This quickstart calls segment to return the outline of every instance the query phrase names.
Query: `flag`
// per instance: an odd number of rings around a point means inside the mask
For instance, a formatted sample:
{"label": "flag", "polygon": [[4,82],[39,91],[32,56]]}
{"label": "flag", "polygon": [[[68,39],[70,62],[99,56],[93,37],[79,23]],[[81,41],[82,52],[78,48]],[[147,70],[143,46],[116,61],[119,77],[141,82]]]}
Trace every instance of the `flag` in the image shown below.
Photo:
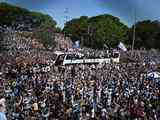
{"label": "flag", "polygon": [[118,48],[119,48],[124,51],[127,51],[127,49],[123,43],[121,41],[118,46]]}
{"label": "flag", "polygon": [[78,40],[76,41],[75,42],[73,47],[75,48],[79,48],[80,46],[80,41]]}
{"label": "flag", "polygon": [[147,74],[147,78],[150,79],[159,79],[160,77],[160,73],[158,72],[150,72]]}

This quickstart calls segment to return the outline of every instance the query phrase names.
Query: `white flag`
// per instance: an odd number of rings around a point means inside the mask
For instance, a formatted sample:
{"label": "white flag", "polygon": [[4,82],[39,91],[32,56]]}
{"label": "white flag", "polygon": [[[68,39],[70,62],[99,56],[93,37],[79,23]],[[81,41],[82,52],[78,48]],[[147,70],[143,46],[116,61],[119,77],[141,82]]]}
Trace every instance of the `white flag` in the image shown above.
{"label": "white flag", "polygon": [[127,49],[123,43],[121,41],[118,46],[118,47],[124,51],[127,51]]}

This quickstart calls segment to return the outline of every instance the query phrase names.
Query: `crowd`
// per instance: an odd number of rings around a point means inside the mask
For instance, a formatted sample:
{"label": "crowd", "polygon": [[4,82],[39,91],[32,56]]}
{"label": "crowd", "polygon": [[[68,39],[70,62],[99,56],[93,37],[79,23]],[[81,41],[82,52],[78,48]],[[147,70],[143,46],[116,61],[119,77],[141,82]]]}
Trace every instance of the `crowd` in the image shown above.
{"label": "crowd", "polygon": [[[123,120],[131,118],[155,119],[159,120],[159,104],[159,80],[154,80],[151,78],[146,78],[145,73],[145,67],[138,64],[122,64],[118,66],[116,65],[105,64],[103,65],[90,65],[92,66],[85,65],[69,66],[65,67],[64,71],[64,75],[62,75],[64,78],[64,82],[60,81],[53,85],[56,85],[55,89],[57,92],[59,98],[60,95],[67,106],[66,110],[67,114],[63,117],[60,112],[59,115],[57,109],[56,110],[58,117],[56,118],[62,118],[74,119],[78,118],[83,119],[95,119],[99,120],[100,119],[104,120],[109,119],[121,119]],[[59,85],[59,90],[57,89]],[[54,102],[59,104],[56,101]],[[61,108],[64,109],[64,107]]]}
{"label": "crowd", "polygon": [[[137,119],[142,120],[160,120],[160,78],[156,78],[153,76],[147,76],[148,71],[157,71],[158,63],[154,64],[150,64],[146,59],[145,55],[138,61],[115,64],[115,63],[108,64],[104,63],[100,64],[93,64],[87,65],[87,64],[60,66],[56,66],[53,64],[54,56],[52,56],[52,52],[42,50],[28,49],[28,47],[22,45],[22,49],[17,49],[13,52],[6,54],[1,54],[0,57],[0,100],[0,118],[5,120],[6,119],[11,120],[80,120],[133,120]],[[104,55],[107,52],[101,51],[96,51],[88,49],[81,49],[82,53],[94,57],[100,54]],[[20,44],[16,42],[16,47]]]}
{"label": "crowd", "polygon": [[153,120],[153,119],[157,120],[160,119],[160,102],[159,104],[160,96],[159,88],[160,84],[160,80],[152,78],[153,77],[147,78],[146,75],[147,71],[152,69],[152,71],[156,71],[156,66],[144,66],[140,63],[132,63],[110,64],[86,65],[54,66],[48,63],[39,63],[37,60],[37,63],[31,64],[25,64],[15,65],[7,64],[1,66],[1,87],[3,89],[0,96],[6,99],[6,114],[8,119],[27,119],[43,119],[72,120],[70,119],[77,120],[79,119],[84,120],[94,119],[101,120],[119,119],[123,120],[139,118],[140,119]]}

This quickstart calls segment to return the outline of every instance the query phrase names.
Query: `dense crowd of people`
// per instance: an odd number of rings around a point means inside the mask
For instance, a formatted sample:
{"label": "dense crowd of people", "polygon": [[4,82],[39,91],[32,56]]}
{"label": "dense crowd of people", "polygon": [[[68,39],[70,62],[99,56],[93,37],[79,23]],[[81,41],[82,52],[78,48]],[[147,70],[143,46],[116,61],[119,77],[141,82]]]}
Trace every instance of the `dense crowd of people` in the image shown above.
{"label": "dense crowd of people", "polygon": [[[3,116],[3,119],[14,120],[64,120],[126,120],[130,119],[155,120],[160,120],[160,78],[156,78],[153,76],[147,76],[147,73],[151,71],[153,72],[158,70],[158,63],[153,64],[149,63],[152,57],[146,59],[146,55],[142,56],[141,61],[113,63],[108,64],[104,63],[100,64],[82,64],[62,66],[55,66],[53,63],[54,57],[52,52],[42,50],[28,49],[27,45],[24,48],[13,51],[0,55],[0,100],[0,116]],[[89,49],[80,50],[86,57],[86,55],[94,57],[100,54],[104,55],[107,51],[96,51]],[[16,46],[19,46],[19,42]]]}
{"label": "dense crowd of people", "polygon": [[3,89],[0,96],[6,99],[6,104],[7,108],[6,113],[8,119],[48,119],[67,120],[71,119],[75,120],[80,119],[86,120],[93,119],[100,119],[104,120],[111,119],[121,119],[123,120],[128,119],[141,118],[148,120],[148,119],[153,120],[151,119],[159,120],[160,106],[159,101],[160,91],[159,93],[160,80],[152,77],[149,78],[145,76],[149,70],[155,71],[158,67],[155,65],[143,65],[140,63],[103,64],[91,65],[79,65],[57,66],[52,65],[47,62],[43,63],[38,61],[30,64],[26,63],[20,64],[19,65],[6,63],[1,66],[1,87]]}

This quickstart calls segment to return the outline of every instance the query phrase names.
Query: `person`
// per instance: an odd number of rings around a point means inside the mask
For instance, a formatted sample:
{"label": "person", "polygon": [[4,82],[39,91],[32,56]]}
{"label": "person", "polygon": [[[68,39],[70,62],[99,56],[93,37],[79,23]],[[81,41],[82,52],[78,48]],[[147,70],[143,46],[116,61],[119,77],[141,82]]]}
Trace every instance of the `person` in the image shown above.
{"label": "person", "polygon": [[5,99],[3,98],[1,99],[0,100],[0,120],[7,120],[5,113],[6,110],[5,105]]}
{"label": "person", "polygon": [[[7,120],[5,113],[1,112],[0,113],[0,120]],[[1,106],[0,105],[0,107],[1,107]]]}

